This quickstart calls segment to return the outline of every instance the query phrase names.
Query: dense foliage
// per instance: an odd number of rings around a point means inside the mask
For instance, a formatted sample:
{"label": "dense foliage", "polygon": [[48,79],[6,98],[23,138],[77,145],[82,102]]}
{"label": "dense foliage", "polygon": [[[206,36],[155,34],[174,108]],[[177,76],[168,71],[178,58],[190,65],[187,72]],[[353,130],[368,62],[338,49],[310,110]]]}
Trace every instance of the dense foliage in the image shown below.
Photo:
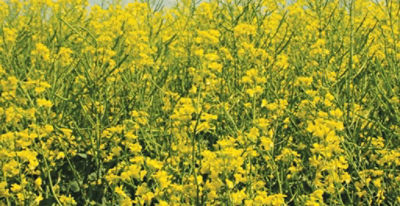
{"label": "dense foliage", "polygon": [[84,0],[0,0],[0,168],[0,205],[282,205],[357,205],[400,204],[400,2],[395,0],[299,0],[287,3],[283,0],[215,0],[199,3],[188,0],[179,1],[175,7],[163,8],[154,4],[137,2],[124,5],[90,5]]}

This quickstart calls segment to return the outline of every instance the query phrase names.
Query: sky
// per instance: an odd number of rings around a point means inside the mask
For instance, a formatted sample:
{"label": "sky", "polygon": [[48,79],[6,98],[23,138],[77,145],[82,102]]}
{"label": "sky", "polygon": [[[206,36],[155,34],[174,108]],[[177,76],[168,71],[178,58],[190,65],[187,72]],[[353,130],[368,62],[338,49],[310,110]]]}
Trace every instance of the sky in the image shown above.
{"label": "sky", "polygon": [[[171,6],[175,5],[177,0],[162,0],[164,4],[164,6]],[[99,4],[103,1],[101,0],[89,0],[89,2],[91,5],[95,4]],[[125,5],[125,3],[134,2],[131,0],[123,0],[122,1]]]}

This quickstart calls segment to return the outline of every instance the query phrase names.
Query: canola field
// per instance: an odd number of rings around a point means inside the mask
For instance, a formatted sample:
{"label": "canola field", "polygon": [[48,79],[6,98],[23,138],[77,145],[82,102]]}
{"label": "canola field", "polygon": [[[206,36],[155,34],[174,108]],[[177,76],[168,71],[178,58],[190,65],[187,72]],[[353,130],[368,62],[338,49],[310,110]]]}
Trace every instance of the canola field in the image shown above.
{"label": "canola field", "polygon": [[102,6],[89,4],[86,0],[0,0],[0,205],[260,205],[400,205],[400,0],[298,0],[287,2],[280,0],[214,0],[203,2],[180,0],[175,7],[161,7],[161,1],[136,2],[123,5],[116,1]]}

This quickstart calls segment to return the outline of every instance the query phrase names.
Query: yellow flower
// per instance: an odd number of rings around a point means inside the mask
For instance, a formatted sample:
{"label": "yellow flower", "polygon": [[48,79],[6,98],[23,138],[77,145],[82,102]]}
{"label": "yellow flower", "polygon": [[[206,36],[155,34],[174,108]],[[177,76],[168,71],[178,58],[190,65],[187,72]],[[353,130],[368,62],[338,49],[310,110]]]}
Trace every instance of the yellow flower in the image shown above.
{"label": "yellow flower", "polygon": [[170,175],[168,175],[168,173],[164,171],[160,170],[161,171],[156,172],[153,176],[157,181],[160,186],[161,189],[163,189],[167,187],[168,187],[171,182],[169,179],[170,179]]}
{"label": "yellow flower", "polygon": [[160,200],[158,204],[158,206],[168,206],[169,205],[167,201],[161,200]]}
{"label": "yellow flower", "polygon": [[311,77],[298,77],[296,80],[295,85],[298,86],[302,85],[306,86],[310,86],[313,80],[313,78]]}
{"label": "yellow flower", "polygon": [[66,195],[61,195],[59,198],[60,202],[64,205],[77,205],[77,204],[73,197],[70,196],[72,195],[64,196]]}
{"label": "yellow flower", "polygon": [[20,163],[16,162],[18,161],[12,160],[11,161],[3,165],[3,172],[8,176],[13,176],[19,173],[19,168],[18,164]]}
{"label": "yellow flower", "polygon": [[233,182],[227,179],[225,180],[226,182],[226,184],[229,189],[233,189],[234,185]]}
{"label": "yellow flower", "polygon": [[9,191],[10,190],[6,189],[7,185],[7,182],[3,181],[4,182],[0,182],[0,197],[8,197],[9,195]]}
{"label": "yellow flower", "polygon": [[52,105],[51,101],[44,99],[37,99],[37,105],[40,107],[48,107],[48,108],[52,107],[53,103]]}
{"label": "yellow flower", "polygon": [[372,181],[374,185],[378,188],[381,188],[382,187],[381,180],[379,177],[378,179],[376,179]]}
{"label": "yellow flower", "polygon": [[119,187],[115,187],[114,192],[115,190],[115,193],[119,195],[119,196],[123,198],[127,197],[126,193],[123,191],[123,187],[121,186],[117,186]]}
{"label": "yellow flower", "polygon": [[36,45],[36,49],[31,52],[32,55],[35,56],[41,57],[45,62],[49,62],[50,60],[50,51],[45,45],[41,43],[37,43]]}
{"label": "yellow flower", "polygon": [[64,152],[58,152],[57,156],[56,157],[57,160],[65,158],[65,156]]}
{"label": "yellow flower", "polygon": [[11,187],[11,191],[15,193],[16,193],[20,192],[23,188],[21,185],[17,184],[12,184]]}
{"label": "yellow flower", "polygon": [[36,177],[35,183],[34,181],[36,188],[40,188],[42,184],[42,180],[39,176],[37,179]]}
{"label": "yellow flower", "polygon": [[274,144],[272,140],[271,139],[264,136],[263,136],[259,139],[261,139],[261,143],[264,149],[264,150],[268,151],[272,149],[274,146]]}
{"label": "yellow flower", "polygon": [[208,66],[212,71],[217,72],[222,72],[222,68],[224,67],[220,64],[216,62],[213,62],[208,65]]}
{"label": "yellow flower", "polygon": [[61,47],[58,53],[59,62],[60,61],[62,66],[66,66],[72,63],[73,59],[71,58],[71,54],[74,52],[69,48]]}
{"label": "yellow flower", "polygon": [[131,178],[140,179],[141,177],[140,173],[141,171],[141,167],[138,165],[134,164],[127,167],[125,171],[121,173],[121,176],[122,180],[129,180]]}
{"label": "yellow flower", "polygon": [[34,205],[39,205],[40,203],[43,199],[43,198],[42,194],[40,194],[35,198],[34,203]]}
{"label": "yellow flower", "polygon": [[146,161],[147,166],[151,169],[153,170],[157,169],[161,169],[163,167],[163,163],[159,161],[152,159],[148,158]]}
{"label": "yellow flower", "polygon": [[248,133],[247,132],[247,137],[248,137],[250,141],[255,142],[259,136],[260,135],[259,131],[260,130],[254,127],[253,128],[252,127]]}
{"label": "yellow flower", "polygon": [[17,30],[13,28],[6,28],[8,27],[4,28],[3,29],[5,40],[5,41],[7,44],[11,44],[15,42],[17,37]]}
{"label": "yellow flower", "polygon": [[245,35],[254,35],[256,32],[256,27],[253,25],[242,23],[240,24],[238,24],[234,29],[234,33],[236,37],[239,37]]}
{"label": "yellow flower", "polygon": [[243,200],[247,197],[246,192],[245,194],[245,189],[243,189],[239,191],[232,194],[232,196],[233,204],[237,205],[241,205]]}

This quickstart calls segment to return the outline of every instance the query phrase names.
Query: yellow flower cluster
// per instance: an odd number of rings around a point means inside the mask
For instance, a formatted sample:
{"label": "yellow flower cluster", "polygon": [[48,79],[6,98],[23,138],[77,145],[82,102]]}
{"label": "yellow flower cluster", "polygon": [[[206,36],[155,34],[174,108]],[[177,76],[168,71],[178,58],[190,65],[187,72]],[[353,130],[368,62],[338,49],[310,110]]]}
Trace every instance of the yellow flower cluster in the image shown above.
{"label": "yellow flower cluster", "polygon": [[91,6],[87,0],[7,0],[0,3],[0,205],[282,205],[400,205],[400,1],[350,0],[219,0],[201,1],[181,0],[174,6],[162,7],[159,1],[133,1],[127,4],[109,3]]}

